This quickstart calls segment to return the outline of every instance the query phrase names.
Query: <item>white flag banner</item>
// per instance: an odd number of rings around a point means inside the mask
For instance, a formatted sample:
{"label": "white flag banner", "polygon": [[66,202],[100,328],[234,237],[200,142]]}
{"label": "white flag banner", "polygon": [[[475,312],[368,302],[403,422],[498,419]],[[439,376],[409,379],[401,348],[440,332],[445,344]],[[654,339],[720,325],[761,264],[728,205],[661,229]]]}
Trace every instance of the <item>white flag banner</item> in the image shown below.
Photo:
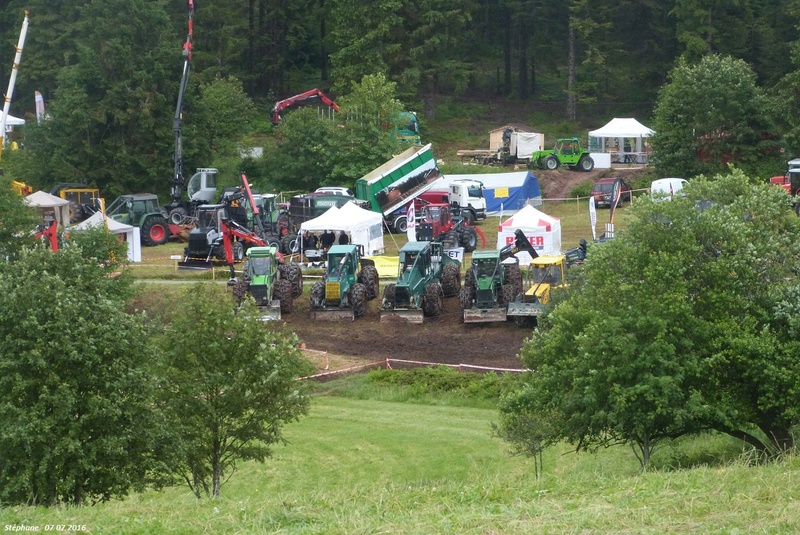
{"label": "white flag banner", "polygon": [[589,196],[589,209],[591,228],[592,232],[593,240],[597,239],[596,233],[596,229],[597,215],[594,196]]}
{"label": "white flag banner", "polygon": [[416,218],[415,209],[413,201],[409,205],[406,213],[407,223],[407,237],[409,242],[416,242]]}

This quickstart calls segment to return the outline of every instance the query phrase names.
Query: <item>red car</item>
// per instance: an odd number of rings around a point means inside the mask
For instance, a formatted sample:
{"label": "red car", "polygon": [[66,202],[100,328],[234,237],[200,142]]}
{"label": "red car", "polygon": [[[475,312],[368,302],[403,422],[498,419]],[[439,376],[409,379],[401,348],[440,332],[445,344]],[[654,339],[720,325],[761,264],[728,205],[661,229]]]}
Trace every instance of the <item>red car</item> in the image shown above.
{"label": "red car", "polygon": [[614,190],[615,182],[620,189],[620,198],[618,206],[620,206],[625,202],[631,202],[631,188],[625,181],[619,178],[604,178],[595,182],[590,195],[595,198],[595,205],[598,207],[610,207],[613,201],[612,194]]}

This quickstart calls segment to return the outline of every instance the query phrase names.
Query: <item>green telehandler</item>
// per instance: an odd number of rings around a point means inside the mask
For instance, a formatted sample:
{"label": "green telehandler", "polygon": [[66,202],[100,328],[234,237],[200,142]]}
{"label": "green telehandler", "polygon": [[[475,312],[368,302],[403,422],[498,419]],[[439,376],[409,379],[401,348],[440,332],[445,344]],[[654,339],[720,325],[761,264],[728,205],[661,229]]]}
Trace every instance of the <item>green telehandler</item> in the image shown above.
{"label": "green telehandler", "polygon": [[576,136],[571,138],[563,138],[557,140],[552,150],[542,150],[534,152],[531,156],[529,163],[530,167],[536,166],[540,169],[555,170],[561,165],[568,166],[570,169],[588,172],[592,171],[594,167],[594,161],[591,157],[588,151],[581,148],[579,140]]}

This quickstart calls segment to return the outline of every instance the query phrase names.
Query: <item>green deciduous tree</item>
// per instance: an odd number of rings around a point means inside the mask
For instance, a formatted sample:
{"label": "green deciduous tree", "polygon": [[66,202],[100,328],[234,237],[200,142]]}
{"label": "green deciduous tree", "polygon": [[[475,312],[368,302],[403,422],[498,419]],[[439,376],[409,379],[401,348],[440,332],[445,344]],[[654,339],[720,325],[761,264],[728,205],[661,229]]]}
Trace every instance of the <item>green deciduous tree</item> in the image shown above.
{"label": "green deciduous tree", "polygon": [[222,485],[233,472],[238,461],[249,460],[264,461],[271,453],[271,445],[281,441],[283,424],[297,419],[307,411],[308,400],[297,377],[311,369],[297,348],[297,336],[273,324],[262,322],[252,300],[244,309],[237,310],[230,295],[222,290],[206,285],[196,285],[184,294],[182,302],[191,303],[191,307],[176,307],[162,346],[164,363],[163,404],[175,431],[183,445],[180,461],[174,468],[199,498],[202,494],[218,496]]}
{"label": "green deciduous tree", "polygon": [[98,264],[97,257],[108,258],[111,248],[103,249],[95,235],[92,247],[69,243],[55,254],[41,247],[23,250],[16,262],[0,262],[0,290],[4,296],[0,308],[4,320],[0,325],[0,499],[3,503],[80,504],[124,496],[131,490],[142,489],[158,465],[153,454],[156,436],[162,429],[153,411],[150,366],[154,353],[146,338],[142,319],[122,312],[125,279],[107,277],[110,266]]}
{"label": "green deciduous tree", "polygon": [[696,178],[687,188],[687,197],[671,202],[641,202],[635,207],[636,219],[614,240],[591,248],[579,286],[548,316],[520,354],[532,373],[530,387],[507,402],[501,424],[510,435],[515,429],[514,425],[525,413],[549,418],[545,440],[565,439],[581,451],[623,442],[632,446],[644,468],[657,447],[663,440],[710,429],[733,435],[762,450],[774,452],[793,447],[790,429],[797,422],[800,397],[800,364],[796,359],[797,296],[796,263],[800,252],[799,221],[789,211],[787,194],[770,184],[755,185],[740,171],[710,179]]}
{"label": "green deciduous tree", "polygon": [[655,111],[653,128],[656,132],[652,139],[655,165],[662,176],[694,176],[698,174],[709,174],[722,171],[728,163],[756,171],[760,161],[776,147],[770,139],[771,129],[768,120],[767,103],[756,83],[754,72],[744,61],[710,54],[694,65],[683,61],[670,73],[670,82],[660,91]]}
{"label": "green deciduous tree", "polygon": [[34,210],[25,205],[22,198],[11,186],[11,177],[3,175],[0,178],[0,217],[0,257],[8,256],[12,257],[26,245],[30,245],[32,241],[31,233],[39,222],[41,224],[41,217],[37,217]]}

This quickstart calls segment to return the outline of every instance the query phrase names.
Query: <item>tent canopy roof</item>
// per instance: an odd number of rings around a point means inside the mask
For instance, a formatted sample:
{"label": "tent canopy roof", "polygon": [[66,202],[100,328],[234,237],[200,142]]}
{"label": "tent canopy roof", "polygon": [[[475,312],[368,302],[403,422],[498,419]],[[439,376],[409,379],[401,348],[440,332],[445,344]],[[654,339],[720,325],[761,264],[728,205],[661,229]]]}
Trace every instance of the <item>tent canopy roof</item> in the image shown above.
{"label": "tent canopy roof", "polygon": [[656,132],[653,130],[643,125],[633,118],[615,118],[599,129],[589,132],[589,136],[594,137],[619,138],[628,138],[648,137]]}
{"label": "tent canopy roof", "polygon": [[43,191],[37,191],[24,198],[25,204],[32,207],[58,207],[67,205],[71,202]]}
{"label": "tent canopy roof", "polygon": [[500,224],[498,230],[501,231],[505,228],[518,228],[522,229],[539,228],[544,228],[544,230],[549,232],[555,227],[560,225],[560,219],[546,214],[529,205],[527,205],[510,218]]}
{"label": "tent canopy roof", "polygon": [[336,230],[349,232],[372,225],[382,225],[383,220],[382,215],[362,208],[351,202],[349,202],[338,208],[334,206],[329,209],[324,213],[316,218],[306,221],[301,224],[301,230],[306,231],[313,231]]}
{"label": "tent canopy roof", "polygon": [[[82,222],[74,226],[73,229],[81,230],[86,229],[104,224],[103,217],[103,213],[97,212]],[[107,227],[112,233],[119,234],[133,229],[133,226],[117,221],[111,218],[106,218]]]}

